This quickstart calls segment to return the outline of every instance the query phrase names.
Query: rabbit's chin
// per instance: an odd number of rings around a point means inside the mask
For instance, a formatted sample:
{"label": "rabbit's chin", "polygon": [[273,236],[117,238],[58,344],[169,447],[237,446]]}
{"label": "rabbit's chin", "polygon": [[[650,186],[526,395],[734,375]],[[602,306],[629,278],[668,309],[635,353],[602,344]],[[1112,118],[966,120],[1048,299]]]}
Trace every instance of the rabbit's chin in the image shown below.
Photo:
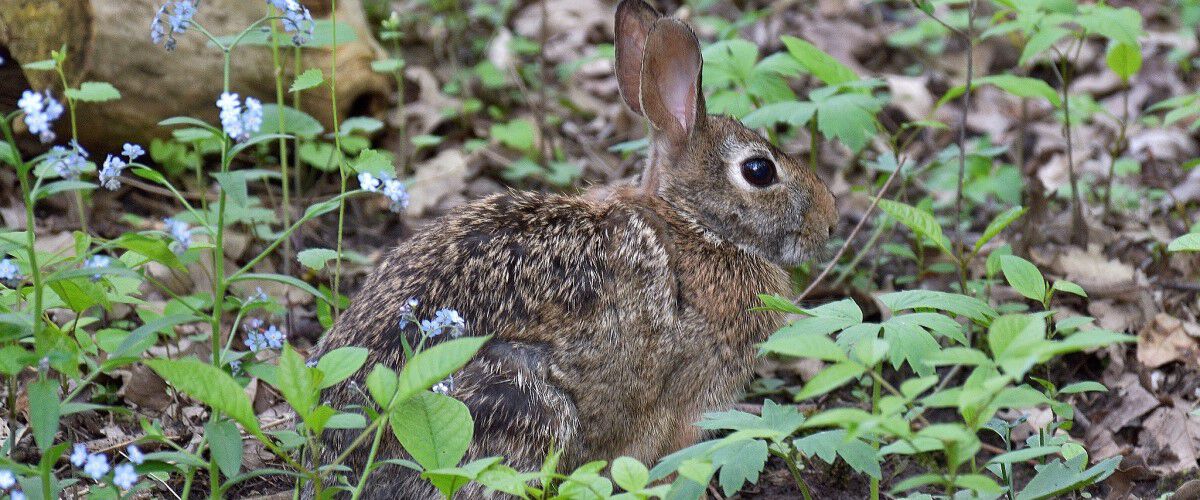
{"label": "rabbit's chin", "polygon": [[780,246],[779,252],[776,260],[780,264],[786,267],[794,267],[809,261],[823,257],[826,252],[826,246],[824,241],[817,243],[813,243],[810,238],[798,233],[789,237],[785,238]]}

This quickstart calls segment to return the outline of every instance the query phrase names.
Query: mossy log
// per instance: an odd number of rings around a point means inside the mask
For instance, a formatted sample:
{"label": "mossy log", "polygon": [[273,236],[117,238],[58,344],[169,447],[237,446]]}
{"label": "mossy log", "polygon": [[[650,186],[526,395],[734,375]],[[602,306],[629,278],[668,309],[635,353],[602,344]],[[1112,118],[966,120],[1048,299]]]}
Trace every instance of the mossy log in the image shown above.
{"label": "mossy log", "polygon": [[[177,47],[172,53],[150,42],[149,26],[162,0],[0,0],[0,54],[7,52],[13,60],[5,62],[6,76],[0,80],[0,95],[11,99],[26,88],[51,88],[61,97],[61,84],[54,72],[13,69],[18,65],[50,58],[51,50],[68,47],[67,79],[73,87],[88,80],[112,83],[123,95],[119,101],[97,104],[81,103],[78,116],[80,140],[87,146],[107,148],[125,141],[147,142],[151,137],[164,137],[170,132],[156,125],[160,120],[175,116],[193,116],[215,123],[217,112],[215,101],[222,89],[223,59],[221,51],[194,29],[177,38]],[[327,76],[336,57],[339,116],[378,113],[387,107],[394,86],[390,78],[372,71],[369,64],[384,53],[372,35],[360,2],[344,1],[338,4],[338,25],[351,27],[356,37],[347,37],[344,28],[334,55],[328,47],[308,47],[300,50],[303,68],[322,68]],[[254,96],[267,103],[277,100],[271,49],[263,46],[240,46],[233,52],[230,87],[242,96]],[[266,2],[247,0],[203,0],[194,19],[216,36],[237,34],[267,12]],[[329,91],[310,90],[302,94],[302,108],[328,126],[332,113]],[[285,68],[284,90],[290,85],[296,67],[290,42],[279,51]],[[316,18],[329,18],[330,1],[305,0]],[[66,119],[56,124],[59,136],[69,132]]]}

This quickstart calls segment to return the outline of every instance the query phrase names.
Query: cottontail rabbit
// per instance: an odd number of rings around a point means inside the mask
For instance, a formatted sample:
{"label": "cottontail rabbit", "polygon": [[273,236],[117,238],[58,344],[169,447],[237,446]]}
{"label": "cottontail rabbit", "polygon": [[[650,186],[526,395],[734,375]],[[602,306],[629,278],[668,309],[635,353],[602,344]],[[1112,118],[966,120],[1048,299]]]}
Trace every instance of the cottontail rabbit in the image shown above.
{"label": "cottontail rabbit", "polygon": [[[494,337],[456,377],[450,394],[468,405],[477,426],[467,459],[500,455],[515,469],[537,470],[551,446],[562,449],[561,468],[569,470],[588,461],[627,455],[650,463],[699,439],[696,423],[704,412],[728,408],[750,377],[755,346],[782,324],[781,315],[749,311],[758,304],[757,293],[790,293],[789,275],[782,266],[795,265],[825,243],[836,218],[833,196],[809,166],[793,159],[732,118],[707,115],[700,87],[702,60],[696,36],[683,21],[663,17],[641,0],[622,0],[616,11],[616,73],[625,103],[653,124],[649,163],[639,186],[620,187],[600,197],[510,192],[469,203],[391,251],[317,350],[319,354],[339,346],[356,345],[371,349],[368,367],[377,361],[398,369],[404,362],[400,336],[416,341],[415,327],[399,328],[399,314],[408,297],[420,298],[418,318],[444,307],[460,310],[468,334]],[[375,498],[429,498],[437,493],[409,470],[390,466],[373,474],[366,495]],[[327,395],[334,405],[367,404],[360,391],[341,385]],[[335,431],[326,439],[332,454],[343,450],[354,433]],[[380,447],[378,459],[404,456],[399,444],[389,436]],[[360,450],[346,464],[361,473],[367,450]],[[463,491],[468,498],[483,495],[475,485]]]}

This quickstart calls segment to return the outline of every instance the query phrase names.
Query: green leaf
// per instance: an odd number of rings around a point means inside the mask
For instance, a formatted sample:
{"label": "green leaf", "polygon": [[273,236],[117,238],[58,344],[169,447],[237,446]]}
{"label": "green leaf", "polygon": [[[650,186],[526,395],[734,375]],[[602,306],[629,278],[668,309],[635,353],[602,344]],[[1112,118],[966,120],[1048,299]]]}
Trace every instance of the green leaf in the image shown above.
{"label": "green leaf", "polygon": [[330,387],[348,378],[359,370],[364,364],[369,354],[366,348],[346,346],[332,350],[321,357],[316,368],[323,374],[319,388],[322,389]]}
{"label": "green leaf", "polygon": [[835,362],[846,361],[847,357],[844,351],[832,340],[822,334],[801,334],[799,335],[775,335],[759,346],[762,352],[771,353],[800,358],[812,358]]}
{"label": "green leaf", "polygon": [[246,149],[267,141],[278,139],[290,139],[294,137],[288,134],[266,133],[252,136],[251,138],[243,142],[238,143],[230,149],[227,155],[227,162],[231,162],[233,158]]}
{"label": "green leaf", "polygon": [[43,60],[24,64],[23,63],[22,68],[27,70],[40,71],[51,71],[56,69],[56,62],[52,59]]}
{"label": "green leaf", "polygon": [[750,439],[735,442],[726,446],[720,447],[713,453],[712,460],[713,465],[721,467],[718,479],[726,496],[731,496],[740,489],[748,482],[752,484],[756,484],[768,457],[768,447],[765,441],[757,439]]}
{"label": "green leaf", "polygon": [[261,436],[261,432],[251,404],[242,387],[221,369],[193,358],[175,359],[151,359],[143,361],[161,377],[182,392],[229,416],[239,423],[249,432],[257,436]]}
{"label": "green leaf", "polygon": [[306,362],[290,345],[285,343],[280,356],[277,371],[277,387],[284,398],[296,411],[299,416],[307,422],[310,418],[310,412],[317,403],[319,395],[318,382],[316,378],[317,373],[312,369],[306,366]]}
{"label": "green leaf", "polygon": [[[270,133],[289,134],[302,139],[314,139],[325,131],[323,125],[311,115],[289,106],[279,107],[276,103],[263,104],[264,125],[256,136]],[[281,130],[278,124],[281,111],[283,115],[283,125]]]}
{"label": "green leaf", "polygon": [[531,152],[534,146],[535,132],[534,126],[529,120],[521,119],[516,119],[506,123],[496,123],[492,125],[490,131],[493,138],[502,144],[514,150],[521,152]]}
{"label": "green leaf", "polygon": [[490,337],[465,337],[442,342],[426,349],[415,355],[406,363],[398,377],[397,394],[396,402],[402,401],[419,392],[427,389],[463,367],[488,340]]}
{"label": "green leaf", "polygon": [[58,396],[59,384],[56,380],[48,379],[43,379],[31,382],[27,386],[30,424],[33,428],[33,434],[38,448],[43,451],[48,450],[53,444],[54,438],[58,431],[61,410],[60,401]]}
{"label": "green leaf", "polygon": [[1079,285],[1073,282],[1065,280],[1057,280],[1051,285],[1053,290],[1077,295],[1081,297],[1087,297],[1086,291]]}
{"label": "green leaf", "polygon": [[1022,462],[1053,454],[1059,453],[1059,447],[1055,446],[1037,446],[1008,452],[997,455],[987,461],[988,464],[1009,464]]}
{"label": "green leaf", "polygon": [[610,473],[613,481],[624,490],[629,492],[633,492],[641,490],[648,484],[649,478],[649,471],[640,461],[626,456],[621,456],[612,461]]}
{"label": "green leaf", "polygon": [[1059,394],[1073,394],[1087,392],[1108,392],[1107,387],[1100,383],[1095,381],[1083,381],[1074,383],[1068,385],[1059,390]]}
{"label": "green leaf", "polygon": [[1138,44],[1138,39],[1143,33],[1142,25],[1143,20],[1139,12],[1129,7],[1116,8],[1106,5],[1091,5],[1081,9],[1081,15],[1075,16],[1072,20],[1090,32],[1097,33],[1114,42],[1135,46]]}
{"label": "green leaf", "polygon": [[393,431],[404,448],[416,462],[426,469],[437,469],[457,466],[459,462],[465,455],[473,435],[473,421],[466,405],[451,397],[430,392],[421,392],[415,396],[394,407],[391,413],[390,423]]}
{"label": "green leaf", "polygon": [[930,240],[948,255],[953,255],[949,240],[944,236],[941,228],[932,214],[924,210],[891,200],[881,199],[878,206],[890,216],[907,227],[915,233]]}
{"label": "green leaf", "polygon": [[210,421],[205,427],[205,435],[210,447],[211,453],[222,473],[228,478],[237,476],[242,466],[244,447],[242,441],[242,436],[234,424],[228,420],[221,419],[216,421]]}
{"label": "green leaf", "polygon": [[371,67],[373,71],[380,73],[394,73],[404,68],[405,64],[405,60],[401,58],[387,58],[389,59],[376,60],[371,62]]}
{"label": "green leaf", "polygon": [[[1025,98],[1033,98],[1037,97],[1044,98],[1056,107],[1061,107],[1061,99],[1057,91],[1044,81],[1040,79],[1007,74],[991,75],[977,79],[972,84],[973,89],[986,84],[993,85],[1015,96]],[[965,89],[963,85],[951,88],[938,102],[936,106],[940,106],[961,95]]]}
{"label": "green leaf", "polygon": [[858,75],[851,69],[840,62],[835,58],[806,41],[795,37],[785,35],[780,38],[785,45],[789,53],[814,76],[827,85],[838,85],[854,81],[859,79]]}
{"label": "green leaf", "polygon": [[136,355],[157,341],[156,334],[182,324],[199,320],[192,314],[175,314],[161,317],[145,323],[134,330],[111,352],[110,358],[119,358],[131,355]]}
{"label": "green leaf", "polygon": [[894,312],[911,309],[927,308],[950,312],[980,322],[984,322],[996,316],[996,312],[986,303],[973,297],[931,290],[909,290],[884,294],[878,297],[881,302]]}
{"label": "green leaf", "polygon": [[1200,233],[1190,233],[1181,236],[1172,241],[1168,246],[1167,250],[1170,252],[1200,252]]}
{"label": "green leaf", "polygon": [[231,278],[230,282],[253,280],[264,280],[277,282],[292,286],[328,303],[331,299],[309,284],[299,279],[292,276],[269,273],[247,273]]}
{"label": "green leaf", "polygon": [[812,378],[795,397],[796,402],[807,399],[827,393],[862,375],[866,371],[863,366],[854,362],[843,362],[828,366]]}
{"label": "green leaf", "polygon": [[55,194],[74,191],[83,191],[96,189],[97,185],[87,181],[71,180],[61,180],[48,183],[37,188],[32,194],[34,200],[40,200]]}
{"label": "green leaf", "polygon": [[862,150],[877,131],[875,117],[879,104],[869,95],[861,93],[842,93],[817,101],[816,108],[818,130],[827,137],[837,139],[855,152]]}
{"label": "green leaf", "polygon": [[288,91],[289,93],[293,93],[313,88],[323,83],[324,79],[323,71],[319,68],[309,68],[295,78]]}
{"label": "green leaf", "polygon": [[925,330],[916,324],[906,320],[902,315],[883,323],[884,340],[891,346],[889,353],[892,367],[898,369],[903,362],[907,362],[910,367],[921,376],[931,375],[933,371],[932,367],[926,363],[926,359],[941,349],[938,342]]}
{"label": "green leaf", "polygon": [[816,112],[816,105],[811,102],[785,101],[765,105],[744,116],[742,120],[745,125],[750,128],[765,128],[773,126],[778,123],[785,123],[795,127],[802,127],[810,121]]}
{"label": "green leaf", "polygon": [[1030,299],[1041,303],[1045,301],[1047,296],[1047,284],[1041,273],[1034,264],[1018,256],[1009,255],[1000,257],[1000,265],[1007,281],[1018,293]]}
{"label": "green leaf", "polygon": [[1019,60],[1018,64],[1022,66],[1026,66],[1034,59],[1057,43],[1057,42],[1071,33],[1069,30],[1058,26],[1052,26],[1044,28],[1032,35],[1026,43]]}
{"label": "green leaf", "polygon": [[774,311],[792,314],[800,314],[804,311],[797,306],[787,298],[772,294],[759,294],[758,297],[763,303],[762,308],[756,308],[753,310],[763,310]]}
{"label": "green leaf", "polygon": [[310,269],[319,271],[325,268],[327,262],[337,257],[337,253],[335,250],[323,248],[310,248],[298,252],[296,256],[298,261]]}
{"label": "green leaf", "polygon": [[1112,70],[1126,82],[1141,69],[1143,60],[1140,48],[1137,44],[1132,45],[1124,43],[1115,42],[1109,44],[1106,54],[1106,62],[1108,66]]}
{"label": "green leaf", "polygon": [[988,224],[979,240],[974,244],[974,251],[979,252],[983,246],[997,236],[1012,223],[1024,215],[1027,209],[1020,206],[1015,206],[999,214]]}
{"label": "green leaf", "polygon": [[1061,460],[1054,460],[1037,468],[1037,473],[1017,496],[1017,500],[1032,500],[1055,497],[1069,491],[1075,490],[1102,481],[1114,472],[1122,459],[1120,455],[1105,460],[1082,472],[1080,466],[1085,465],[1086,456],[1080,455],[1065,462]]}
{"label": "green leaf", "polygon": [[66,90],[66,95],[71,99],[84,102],[106,102],[120,99],[121,95],[119,91],[109,83],[89,81],[82,83],[78,89],[71,88]]}

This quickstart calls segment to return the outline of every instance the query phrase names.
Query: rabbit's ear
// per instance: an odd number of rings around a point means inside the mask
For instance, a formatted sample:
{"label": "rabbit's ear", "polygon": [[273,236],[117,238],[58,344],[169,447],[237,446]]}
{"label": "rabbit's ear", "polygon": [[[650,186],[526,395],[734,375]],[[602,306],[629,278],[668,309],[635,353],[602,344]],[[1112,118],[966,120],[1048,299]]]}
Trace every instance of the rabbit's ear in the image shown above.
{"label": "rabbit's ear", "polygon": [[703,62],[697,37],[685,23],[676,19],[662,19],[655,23],[649,35],[642,64],[640,89],[642,111],[657,130],[663,133],[668,151],[681,147],[698,122],[706,117],[705,103],[700,87]]}
{"label": "rabbit's ear", "polygon": [[653,25],[661,16],[655,9],[642,0],[622,0],[617,8],[615,16],[615,31],[616,73],[620,92],[628,106],[639,115],[643,113],[640,101],[640,91],[643,56],[647,39]]}

